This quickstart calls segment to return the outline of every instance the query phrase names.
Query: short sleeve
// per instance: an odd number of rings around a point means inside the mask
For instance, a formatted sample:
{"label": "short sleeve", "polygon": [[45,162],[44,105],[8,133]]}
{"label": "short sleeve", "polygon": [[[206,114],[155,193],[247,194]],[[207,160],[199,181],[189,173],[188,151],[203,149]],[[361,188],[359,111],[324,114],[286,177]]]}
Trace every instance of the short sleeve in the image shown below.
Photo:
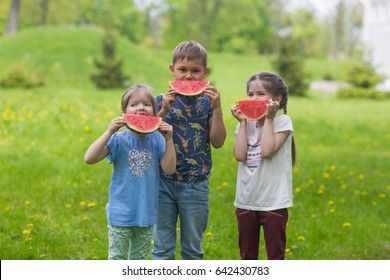
{"label": "short sleeve", "polygon": [[111,164],[113,163],[115,159],[118,152],[119,146],[119,142],[117,133],[113,134],[110,139],[107,144],[107,145],[110,151],[108,155],[107,154],[108,163]]}
{"label": "short sleeve", "polygon": [[276,133],[278,132],[289,131],[293,132],[293,127],[291,119],[288,115],[282,115],[275,118],[274,128],[274,132]]}

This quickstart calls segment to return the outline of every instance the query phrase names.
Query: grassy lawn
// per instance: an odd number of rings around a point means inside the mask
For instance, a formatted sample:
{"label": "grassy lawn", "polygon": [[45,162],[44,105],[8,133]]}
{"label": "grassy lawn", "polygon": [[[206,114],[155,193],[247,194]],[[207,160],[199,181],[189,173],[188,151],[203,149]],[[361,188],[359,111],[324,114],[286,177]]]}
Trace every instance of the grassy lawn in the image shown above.
{"label": "grassy lawn", "polygon": [[[60,31],[39,29],[10,38],[0,39],[0,52],[8,54],[1,58],[0,74],[16,63],[41,73],[47,85],[39,89],[0,89],[0,211],[1,215],[0,234],[0,259],[107,259],[107,235],[105,209],[112,166],[103,161],[90,167],[83,162],[83,156],[87,148],[103,131],[113,117],[120,114],[120,100],[123,90],[97,91],[89,81],[89,76],[94,70],[90,59],[99,53],[99,32],[92,30],[78,30],[66,28]],[[311,92],[307,98],[289,98],[288,110],[294,125],[297,148],[297,162],[294,172],[294,206],[290,209],[286,258],[295,260],[328,259],[390,259],[389,207],[390,185],[390,110],[390,101],[344,100],[318,92]],[[237,166],[232,151],[236,121],[228,111],[237,99],[245,98],[245,81],[252,73],[263,70],[272,70],[266,58],[220,54],[210,54],[211,80],[222,94],[224,116],[228,134],[224,147],[213,151],[214,164],[211,181],[209,225],[204,240],[205,259],[238,259],[237,230],[233,204]],[[125,58],[126,71],[132,78],[131,83],[147,82],[155,87],[155,93],[165,91],[170,77],[168,70],[170,52],[151,51],[134,46],[123,40],[118,40],[119,55]],[[324,65],[333,65],[342,76],[341,65],[312,60],[308,64],[317,78],[329,71]],[[21,40],[32,42],[28,47],[22,48]],[[261,258],[265,258],[264,242],[262,243]]]}

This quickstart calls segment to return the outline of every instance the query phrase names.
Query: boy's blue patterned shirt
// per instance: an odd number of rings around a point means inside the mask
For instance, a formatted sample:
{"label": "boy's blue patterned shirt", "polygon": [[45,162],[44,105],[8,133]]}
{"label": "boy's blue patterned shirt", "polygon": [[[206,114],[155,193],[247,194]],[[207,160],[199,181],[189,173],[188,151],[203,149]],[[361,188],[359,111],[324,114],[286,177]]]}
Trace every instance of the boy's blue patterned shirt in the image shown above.
{"label": "boy's blue patterned shirt", "polygon": [[[170,176],[165,176],[170,179],[189,182],[201,181],[209,178],[212,165],[211,152],[209,134],[209,121],[212,116],[212,108],[208,97],[190,98],[184,97],[177,95],[177,100],[164,121],[173,126],[173,140],[176,152],[177,160],[176,172]],[[162,106],[162,93],[156,97],[157,107],[157,111],[160,111]]]}

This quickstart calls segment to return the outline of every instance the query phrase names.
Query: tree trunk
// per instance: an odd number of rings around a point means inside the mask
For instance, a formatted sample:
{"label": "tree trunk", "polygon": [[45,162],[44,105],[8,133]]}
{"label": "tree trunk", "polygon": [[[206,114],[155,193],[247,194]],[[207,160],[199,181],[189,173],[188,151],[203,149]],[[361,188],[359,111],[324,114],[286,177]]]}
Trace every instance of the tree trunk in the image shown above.
{"label": "tree trunk", "polygon": [[48,8],[48,4],[49,0],[41,0],[40,9],[41,7],[41,12],[40,25],[46,25],[47,20]]}
{"label": "tree trunk", "polygon": [[21,3],[21,0],[12,0],[7,27],[5,33],[6,35],[10,35],[16,33],[18,28],[19,14],[20,7]]}

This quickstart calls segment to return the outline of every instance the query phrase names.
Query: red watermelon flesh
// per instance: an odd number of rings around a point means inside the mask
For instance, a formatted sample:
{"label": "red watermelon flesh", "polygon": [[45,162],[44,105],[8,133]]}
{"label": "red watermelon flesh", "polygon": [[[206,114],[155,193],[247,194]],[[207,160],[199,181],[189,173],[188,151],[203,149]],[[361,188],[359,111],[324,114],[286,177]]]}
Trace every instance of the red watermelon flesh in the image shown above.
{"label": "red watermelon flesh", "polygon": [[266,113],[267,109],[267,105],[271,99],[267,98],[265,99],[252,99],[238,100],[237,103],[238,107],[242,114],[245,119],[250,120],[258,120],[262,118]]}
{"label": "red watermelon flesh", "polygon": [[136,132],[145,134],[153,132],[157,130],[159,125],[161,121],[160,117],[146,115],[126,114],[121,115],[124,117],[126,122],[126,126],[131,130],[135,131]]}
{"label": "red watermelon flesh", "polygon": [[206,81],[184,80],[186,81],[171,81],[169,82],[169,86],[177,91],[180,95],[188,97],[196,97],[201,96],[206,87],[211,83],[208,81]]}

